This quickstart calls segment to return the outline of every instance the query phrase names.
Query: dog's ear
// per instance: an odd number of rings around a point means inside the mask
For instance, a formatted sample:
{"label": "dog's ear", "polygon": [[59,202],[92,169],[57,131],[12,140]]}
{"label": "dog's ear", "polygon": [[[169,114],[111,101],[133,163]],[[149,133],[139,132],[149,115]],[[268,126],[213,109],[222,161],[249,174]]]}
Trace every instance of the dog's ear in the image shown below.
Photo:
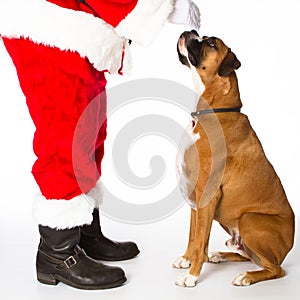
{"label": "dog's ear", "polygon": [[188,57],[189,61],[194,67],[198,67],[200,63],[200,42],[197,40],[192,40],[188,43],[187,47],[188,53]]}
{"label": "dog's ear", "polygon": [[219,76],[227,76],[232,72],[240,67],[241,65],[240,61],[239,61],[234,53],[229,49],[228,53],[227,54],[220,67],[218,72]]}

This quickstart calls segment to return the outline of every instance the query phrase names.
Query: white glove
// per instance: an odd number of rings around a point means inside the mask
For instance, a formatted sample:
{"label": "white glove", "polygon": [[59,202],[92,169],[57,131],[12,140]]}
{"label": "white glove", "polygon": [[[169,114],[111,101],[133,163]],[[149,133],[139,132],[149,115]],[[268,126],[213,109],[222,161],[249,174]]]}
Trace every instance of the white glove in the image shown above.
{"label": "white glove", "polygon": [[174,6],[174,10],[171,13],[168,18],[168,20],[170,23],[187,25],[192,28],[198,30],[200,27],[200,12],[198,7],[193,1],[189,0],[175,0]]}
{"label": "white glove", "polygon": [[103,40],[107,43],[103,43],[102,35],[99,34],[98,38],[97,43],[95,42],[96,47],[91,48],[92,51],[87,52],[87,57],[89,60],[97,70],[105,70],[109,71],[109,73],[113,74],[117,74],[121,68],[123,63],[123,54],[126,48],[126,55],[129,50],[128,44],[128,39],[119,36],[113,32],[109,32],[108,38]]}

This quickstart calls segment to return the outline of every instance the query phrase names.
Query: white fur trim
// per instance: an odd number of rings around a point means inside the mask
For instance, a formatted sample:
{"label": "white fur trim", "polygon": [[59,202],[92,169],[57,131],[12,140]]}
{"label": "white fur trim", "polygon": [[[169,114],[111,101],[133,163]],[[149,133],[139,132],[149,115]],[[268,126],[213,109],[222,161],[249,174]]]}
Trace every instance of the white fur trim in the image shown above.
{"label": "white fur trim", "polygon": [[126,43],[124,51],[124,55],[122,67],[121,73],[124,75],[129,75],[131,74],[132,66],[132,58],[130,48],[129,50],[130,46],[129,43]]}
{"label": "white fur trim", "polygon": [[136,6],[130,14],[123,20],[120,23],[116,28],[117,32],[121,35],[138,43],[145,46],[149,45],[156,37],[159,32],[162,28],[164,21],[166,21],[173,9],[174,0],[139,0]]}
{"label": "white fur trim", "polygon": [[40,225],[47,226],[54,229],[66,229],[87,224],[91,224],[93,218],[92,214],[95,207],[95,202],[93,198],[84,194],[82,194],[69,200],[47,200],[43,195],[37,195],[34,201],[33,208],[33,216],[35,221]]}
{"label": "white fur trim", "polygon": [[99,208],[103,201],[103,192],[102,183],[100,180],[95,184],[97,185],[86,194],[93,199],[95,204],[95,208]]}
{"label": "white fur trim", "polygon": [[78,52],[81,57],[87,57],[97,70],[108,70],[112,73],[117,73],[121,66],[122,60],[122,54],[127,41],[125,38],[119,36],[113,27],[102,20],[84,12],[64,8],[44,0],[12,0],[0,1],[0,35],[9,38],[28,38],[37,44],[41,44],[52,47],[56,47],[63,51],[69,51]]}

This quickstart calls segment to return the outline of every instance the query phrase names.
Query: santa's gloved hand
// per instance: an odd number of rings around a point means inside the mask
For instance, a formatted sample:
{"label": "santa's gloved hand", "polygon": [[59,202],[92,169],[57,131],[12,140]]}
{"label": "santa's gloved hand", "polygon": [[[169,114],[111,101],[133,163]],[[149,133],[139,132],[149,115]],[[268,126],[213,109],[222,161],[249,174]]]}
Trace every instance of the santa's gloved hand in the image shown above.
{"label": "santa's gloved hand", "polygon": [[95,48],[99,51],[94,51],[89,53],[88,57],[90,61],[94,66],[98,70],[106,70],[112,74],[117,74],[122,67],[124,63],[123,58],[124,60],[124,54],[125,50],[129,52],[128,45],[128,41],[125,37],[120,37],[116,34],[108,36],[110,38],[106,44],[102,44],[102,47],[98,46],[100,47]]}
{"label": "santa's gloved hand", "polygon": [[187,25],[194,29],[198,30],[200,27],[200,12],[198,7],[193,1],[189,0],[175,0],[174,5],[174,9],[171,13],[168,18],[168,20],[170,23]]}
{"label": "santa's gloved hand", "polygon": [[131,64],[130,41],[124,37],[120,37],[115,31],[111,31],[106,37],[107,37],[106,43],[101,43],[101,39],[95,41],[96,47],[89,49],[92,51],[89,51],[87,57],[92,64],[97,70],[102,71],[107,71],[111,74],[130,74],[132,62]]}

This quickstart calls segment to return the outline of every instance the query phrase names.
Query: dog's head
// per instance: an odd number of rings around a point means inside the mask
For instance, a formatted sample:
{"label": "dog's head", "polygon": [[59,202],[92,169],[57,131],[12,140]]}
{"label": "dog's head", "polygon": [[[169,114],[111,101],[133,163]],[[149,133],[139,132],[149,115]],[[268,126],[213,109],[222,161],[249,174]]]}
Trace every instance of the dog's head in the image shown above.
{"label": "dog's head", "polygon": [[190,68],[196,68],[202,80],[206,78],[210,78],[213,76],[218,76],[225,77],[241,66],[241,64],[234,53],[224,43],[221,39],[214,37],[207,37],[205,36],[201,38],[195,30],[182,33],[178,41],[177,48],[180,62]]}

